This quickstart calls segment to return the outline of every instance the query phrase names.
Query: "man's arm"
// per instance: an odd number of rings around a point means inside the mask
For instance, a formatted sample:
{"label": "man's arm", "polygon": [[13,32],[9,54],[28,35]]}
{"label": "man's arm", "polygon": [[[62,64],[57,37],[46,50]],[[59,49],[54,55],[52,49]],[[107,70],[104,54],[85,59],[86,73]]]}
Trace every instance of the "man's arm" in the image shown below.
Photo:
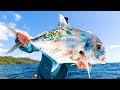
{"label": "man's arm", "polygon": [[48,58],[46,55],[42,54],[42,58],[39,65],[38,70],[38,71],[37,75],[38,79],[65,79],[67,75],[68,70],[65,65],[66,64],[60,64],[52,73],[51,71],[55,63],[55,62],[52,58]]}
{"label": "man's arm", "polygon": [[[19,49],[25,52],[30,53],[34,52],[35,51],[40,51],[30,43],[30,41],[29,36],[24,36],[23,38],[23,33],[21,36],[21,32],[19,35],[18,33],[18,37],[15,39],[15,43],[19,42],[23,43],[24,44],[23,45],[19,47]],[[23,41],[24,41],[25,42],[23,42]]]}

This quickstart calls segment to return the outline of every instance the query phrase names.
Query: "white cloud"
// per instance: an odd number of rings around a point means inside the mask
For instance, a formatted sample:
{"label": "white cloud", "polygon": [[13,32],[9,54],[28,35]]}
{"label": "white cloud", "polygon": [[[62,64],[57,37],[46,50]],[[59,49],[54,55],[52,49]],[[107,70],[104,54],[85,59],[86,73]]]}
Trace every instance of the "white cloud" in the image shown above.
{"label": "white cloud", "polygon": [[4,46],[1,42],[0,45],[0,47],[3,47]]}
{"label": "white cloud", "polygon": [[0,53],[6,53],[8,50],[9,49],[0,48]]}
{"label": "white cloud", "polygon": [[17,14],[13,14],[15,19],[15,21],[17,21],[21,19],[21,15]]}
{"label": "white cloud", "polygon": [[120,48],[120,45],[111,45],[110,44],[109,49],[116,48]]}
{"label": "white cloud", "polygon": [[[10,32],[9,32],[8,28],[7,28],[5,23],[1,22],[0,23],[0,40],[8,40],[9,37],[14,37],[14,35]],[[8,23],[8,26],[16,30],[18,32],[20,32],[26,34],[28,33],[25,31],[23,31],[19,29],[15,29],[16,28],[16,24],[12,22]]]}
{"label": "white cloud", "polygon": [[29,34],[27,32],[19,29],[16,29],[16,24],[12,22],[11,22],[7,25],[16,31],[19,32],[26,34]]}
{"label": "white cloud", "polygon": [[16,24],[14,22],[10,22],[9,24],[8,22],[8,26],[14,29],[16,28]]}
{"label": "white cloud", "polygon": [[8,40],[9,37],[13,37],[13,34],[8,31],[8,28],[7,28],[5,23],[1,22],[0,23],[0,40]]}

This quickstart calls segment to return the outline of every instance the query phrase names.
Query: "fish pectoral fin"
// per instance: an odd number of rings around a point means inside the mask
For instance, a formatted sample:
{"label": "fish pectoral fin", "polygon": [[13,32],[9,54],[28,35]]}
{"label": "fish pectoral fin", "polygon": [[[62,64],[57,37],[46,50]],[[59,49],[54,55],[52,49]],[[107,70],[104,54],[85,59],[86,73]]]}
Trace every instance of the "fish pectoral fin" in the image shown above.
{"label": "fish pectoral fin", "polygon": [[13,51],[18,48],[23,44],[19,42],[17,42],[9,51],[8,50],[6,54],[13,52]]}
{"label": "fish pectoral fin", "polygon": [[86,67],[88,74],[90,80],[90,68],[89,68],[87,59],[85,59],[84,61],[83,59],[83,63],[87,66]]}
{"label": "fish pectoral fin", "polygon": [[51,72],[54,72],[59,66],[59,64],[57,63],[55,64],[54,64],[51,70]]}

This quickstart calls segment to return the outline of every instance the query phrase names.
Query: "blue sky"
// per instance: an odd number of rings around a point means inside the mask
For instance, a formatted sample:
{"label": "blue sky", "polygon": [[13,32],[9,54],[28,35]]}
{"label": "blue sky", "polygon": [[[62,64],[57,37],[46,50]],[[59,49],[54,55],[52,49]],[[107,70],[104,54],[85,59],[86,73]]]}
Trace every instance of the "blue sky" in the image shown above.
{"label": "blue sky", "polygon": [[[6,55],[5,52],[9,49],[15,44],[14,41],[15,38],[9,33],[7,31],[5,28],[5,25],[8,25],[18,30],[23,31],[28,33],[32,36],[34,37],[35,36],[46,31],[52,30],[53,29],[57,27],[59,20],[59,14],[61,14],[64,16],[65,16],[69,17],[69,21],[72,27],[82,29],[93,32],[95,34],[101,39],[104,44],[104,45],[106,48],[107,60],[105,61],[110,62],[120,62],[120,11],[0,11],[0,54],[1,56]],[[8,56],[23,57],[29,57],[35,59],[40,60],[41,56],[41,52],[36,52],[29,54],[18,49],[13,52],[9,54],[8,55]]]}

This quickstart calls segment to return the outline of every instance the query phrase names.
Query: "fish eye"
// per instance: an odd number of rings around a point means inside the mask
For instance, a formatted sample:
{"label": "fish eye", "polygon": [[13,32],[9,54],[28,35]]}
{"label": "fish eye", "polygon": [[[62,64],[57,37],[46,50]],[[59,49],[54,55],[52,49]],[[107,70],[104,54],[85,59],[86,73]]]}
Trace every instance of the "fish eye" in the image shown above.
{"label": "fish eye", "polygon": [[97,47],[97,50],[100,50],[101,48],[102,47]]}
{"label": "fish eye", "polygon": [[102,49],[101,48],[101,45],[97,45],[96,48],[98,50]]}

